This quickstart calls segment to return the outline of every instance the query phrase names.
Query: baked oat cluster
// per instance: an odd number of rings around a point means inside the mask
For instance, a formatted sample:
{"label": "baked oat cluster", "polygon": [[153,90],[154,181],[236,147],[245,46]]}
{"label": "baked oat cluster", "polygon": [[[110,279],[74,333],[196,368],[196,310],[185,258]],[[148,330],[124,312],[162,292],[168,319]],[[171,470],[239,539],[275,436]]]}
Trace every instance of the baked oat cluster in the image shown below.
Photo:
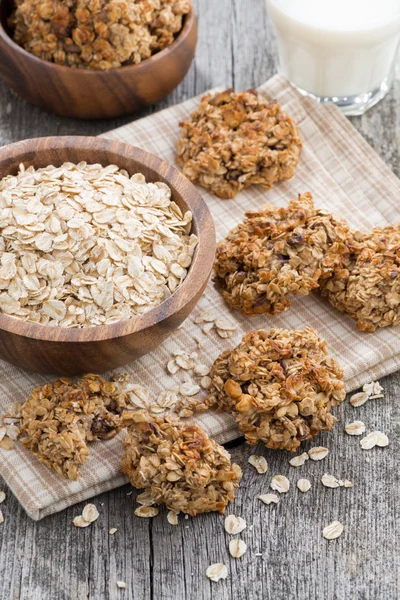
{"label": "baked oat cluster", "polygon": [[171,44],[182,27],[183,16],[190,11],[190,0],[45,0],[16,0],[16,8],[9,22],[15,41],[29,52],[42,59],[66,66],[104,70],[139,63]]}
{"label": "baked oat cluster", "polygon": [[357,321],[358,328],[365,331],[372,332],[378,327],[394,326],[400,324],[400,226],[376,227],[371,233],[367,234],[356,232],[351,245],[351,251],[343,265],[335,268],[333,276],[329,279],[321,283],[321,292],[333,306]]}
{"label": "baked oat cluster", "polygon": [[176,162],[181,168],[184,175],[193,182],[211,190],[217,196],[224,199],[232,198],[241,190],[258,183],[268,190],[275,182],[290,179],[298,162],[302,145],[297,127],[292,119],[282,111],[277,102],[271,102],[254,90],[237,93],[229,89],[221,93],[206,95],[188,120],[181,122],[182,132],[178,145]]}
{"label": "baked oat cluster", "polygon": [[24,320],[48,326],[85,327],[114,323],[148,311],[168,298],[186,277],[197,242],[197,237],[191,233],[192,214],[189,210],[184,214],[171,198],[171,189],[164,182],[148,183],[140,172],[131,176],[114,165],[104,166],[82,162],[78,164],[66,163],[59,167],[50,166],[38,169],[21,167],[17,176],[10,175],[0,180],[0,312]]}
{"label": "baked oat cluster", "polygon": [[336,420],[330,411],[331,407],[343,401],[346,396],[342,380],[343,374],[336,361],[328,355],[325,341],[319,338],[315,330],[307,329],[291,331],[279,329],[253,331],[247,334],[236,348],[224,352],[216,359],[210,373],[212,384],[206,403],[212,408],[233,414],[248,443],[255,444],[260,440],[269,448],[295,451],[303,440],[309,439],[322,430],[330,430]]}
{"label": "baked oat cluster", "polygon": [[204,430],[195,425],[182,425],[178,420],[171,417],[153,418],[143,410],[124,414],[124,422],[130,427],[125,442],[125,453],[122,463],[122,470],[129,478],[132,485],[140,490],[144,487],[147,505],[165,503],[168,509],[178,512],[183,512],[193,516],[200,513],[214,511],[224,513],[226,507],[234,498],[234,492],[241,478],[241,470],[239,466],[231,463],[230,455],[224,448],[208,437]]}
{"label": "baked oat cluster", "polygon": [[122,393],[118,384],[112,381],[104,381],[98,374],[86,374],[80,380],[75,382],[67,377],[63,377],[51,383],[35,388],[30,397],[21,407],[21,417],[20,442],[44,464],[66,478],[75,481],[78,477],[80,468],[87,460],[89,453],[88,443],[94,440],[108,440],[115,436],[121,426],[121,414],[129,404],[126,394]]}
{"label": "baked oat cluster", "polygon": [[247,315],[255,315],[265,313],[273,315],[284,311],[290,304],[290,295],[297,294],[307,295],[314,289],[318,288],[320,280],[329,277],[333,269],[341,264],[348,251],[347,245],[350,231],[346,224],[327,211],[315,208],[311,194],[307,193],[291,201],[287,208],[278,208],[269,204],[259,211],[246,212],[244,221],[229,233],[225,239],[218,244],[214,268],[216,281],[220,285],[224,298],[231,307],[240,310]]}

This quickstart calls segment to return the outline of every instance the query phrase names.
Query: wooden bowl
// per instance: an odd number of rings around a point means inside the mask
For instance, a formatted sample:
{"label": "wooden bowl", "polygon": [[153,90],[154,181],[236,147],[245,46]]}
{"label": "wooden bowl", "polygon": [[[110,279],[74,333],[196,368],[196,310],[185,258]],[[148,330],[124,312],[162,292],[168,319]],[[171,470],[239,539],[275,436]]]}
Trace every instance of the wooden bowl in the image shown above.
{"label": "wooden bowl", "polygon": [[77,329],[50,327],[28,322],[0,313],[0,358],[28,370],[45,373],[76,374],[87,372],[103,372],[126,364],[156,348],[187,318],[198,301],[208,281],[214,260],[216,246],[214,224],[207,206],[194,186],[178,171],[163,160],[127,144],[95,137],[67,137],[34,138],[0,148],[0,179],[9,174],[16,174],[20,163],[38,168],[50,165],[59,166],[67,161],[76,163],[83,161],[105,165],[114,164],[128,171],[130,175],[139,172],[145,175],[147,181],[163,181],[171,187],[173,199],[183,211],[191,210],[193,214],[192,230],[200,239],[186,278],[174,293],[161,304],[148,312],[114,324]]}
{"label": "wooden bowl", "polygon": [[30,103],[64,116],[87,119],[110,118],[132,113],[140,108],[157,103],[174,89],[182,81],[188,70],[194,56],[197,39],[197,22],[194,9],[185,17],[183,27],[173,44],[151,57],[136,65],[125,66],[106,71],[73,68],[59,65],[38,58],[26,51],[12,40],[11,33],[7,25],[7,19],[10,15],[14,4],[13,0],[0,0],[0,74],[8,86]]}

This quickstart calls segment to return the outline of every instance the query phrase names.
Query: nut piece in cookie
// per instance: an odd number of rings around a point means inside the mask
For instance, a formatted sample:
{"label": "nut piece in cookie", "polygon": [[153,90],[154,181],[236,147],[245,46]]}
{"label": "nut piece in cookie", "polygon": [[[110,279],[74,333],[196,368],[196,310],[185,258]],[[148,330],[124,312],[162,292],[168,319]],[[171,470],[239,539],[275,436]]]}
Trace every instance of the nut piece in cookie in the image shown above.
{"label": "nut piece in cookie", "polygon": [[182,133],[178,145],[176,162],[181,168],[184,175],[193,182],[211,190],[217,196],[224,199],[231,199],[241,190],[257,183],[269,190],[275,182],[290,179],[298,162],[302,145],[297,127],[294,122],[280,107],[276,101],[271,102],[254,90],[236,93],[231,88],[217,95],[209,94],[203,97],[199,106],[192,114],[189,119],[181,123]]}
{"label": "nut piece in cookie", "polygon": [[122,462],[122,470],[129,478],[132,485],[136,488],[144,488],[153,504],[165,503],[168,509],[176,512],[180,511],[193,516],[200,513],[214,511],[224,513],[227,504],[234,500],[234,489],[238,487],[241,476],[240,466],[231,463],[230,455],[224,448],[208,437],[204,430],[195,425],[183,425],[175,418],[154,418],[144,411],[125,413],[123,421],[130,426],[125,442],[125,452]]}
{"label": "nut piece in cookie", "polygon": [[372,332],[378,327],[394,326],[400,324],[400,226],[377,227],[370,234],[355,233],[351,252],[342,268],[336,268],[332,277],[321,283],[321,292],[335,308],[355,319],[360,330]]}
{"label": "nut piece in cookie", "polygon": [[68,479],[77,480],[81,465],[87,460],[89,453],[87,443],[94,440],[105,440],[114,437],[120,428],[121,415],[126,406],[126,394],[121,392],[118,384],[112,381],[104,381],[99,375],[87,374],[81,380],[76,382],[66,377],[60,378],[52,383],[35,388],[30,397],[21,407],[21,442],[28,449],[42,462]]}
{"label": "nut piece in cookie", "polygon": [[332,407],[345,399],[342,371],[335,360],[327,354],[326,343],[310,327],[303,330],[288,331],[283,329],[261,330],[248,333],[236,348],[223,352],[215,361],[211,371],[212,386],[207,400],[208,406],[233,414],[248,443],[255,444],[260,440],[269,448],[296,451],[301,442],[312,437],[322,430],[330,430],[336,420],[330,411]]}
{"label": "nut piece in cookie", "polygon": [[269,204],[259,211],[246,212],[244,221],[234,229],[218,244],[214,266],[215,278],[220,286],[224,297],[229,305],[247,315],[256,315],[264,313],[273,315],[284,311],[290,304],[289,297],[292,293],[306,295],[318,287],[320,278],[329,277],[334,267],[340,265],[348,251],[347,246],[350,231],[346,224],[326,210],[316,209],[311,194],[307,193],[291,201],[287,208],[278,208]]}

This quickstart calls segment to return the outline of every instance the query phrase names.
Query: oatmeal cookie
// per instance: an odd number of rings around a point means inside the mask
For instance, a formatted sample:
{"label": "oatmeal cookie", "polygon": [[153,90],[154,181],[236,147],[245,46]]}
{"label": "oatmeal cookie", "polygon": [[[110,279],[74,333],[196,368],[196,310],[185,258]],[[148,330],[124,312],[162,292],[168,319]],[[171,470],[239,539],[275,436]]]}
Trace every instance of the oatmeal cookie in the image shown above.
{"label": "oatmeal cookie", "polygon": [[288,208],[279,208],[269,205],[258,211],[245,212],[245,221],[231,231],[218,245],[214,269],[216,282],[220,285],[224,298],[231,307],[240,310],[246,315],[275,314],[282,312],[290,305],[289,296],[293,294],[307,295],[312,290],[318,287],[321,278],[329,277],[334,267],[340,265],[347,251],[347,245],[350,232],[346,224],[325,210],[315,209],[311,194],[307,193],[290,202]]}
{"label": "oatmeal cookie", "polygon": [[370,234],[355,233],[351,252],[344,265],[335,269],[332,277],[321,283],[321,294],[326,297],[334,307],[356,320],[358,329],[372,333],[378,327],[394,326],[400,324],[400,226],[377,227]]}
{"label": "oatmeal cookie", "polygon": [[204,430],[195,425],[182,425],[178,420],[171,417],[161,418],[154,418],[144,411],[138,411],[124,414],[124,422],[130,425],[125,442],[125,454],[122,461],[122,470],[129,478],[132,485],[136,488],[145,488],[149,504],[158,504],[165,503],[168,509],[183,512],[193,516],[200,513],[214,511],[224,513],[227,504],[234,499],[234,489],[238,487],[241,476],[240,466],[231,463],[230,455],[224,448],[208,437]]}
{"label": "oatmeal cookie", "polygon": [[254,184],[259,184],[268,190],[275,182],[290,179],[298,162],[302,145],[297,127],[294,122],[280,107],[276,101],[271,102],[254,90],[236,93],[231,88],[217,95],[209,94],[203,97],[199,106],[192,114],[189,120],[181,122],[182,133],[178,145],[176,161],[188,179],[209,189],[220,198],[227,199],[233,198],[239,191]]}
{"label": "oatmeal cookie", "polygon": [[16,9],[9,21],[14,40],[27,51],[44,60],[67,66],[105,70],[131,64],[137,64],[171,44],[182,27],[182,17],[190,11],[190,0],[110,0],[103,2],[94,0],[16,0]]}
{"label": "oatmeal cookie", "polygon": [[103,381],[99,375],[87,374],[78,383],[65,377],[48,384],[35,388],[30,397],[21,408],[21,442],[28,449],[42,462],[68,479],[77,480],[81,465],[88,459],[89,451],[87,443],[96,440],[106,440],[114,437],[121,427],[121,415],[127,405],[127,395],[121,392],[118,384],[112,381]]}
{"label": "oatmeal cookie", "polygon": [[236,348],[223,352],[215,361],[211,371],[212,386],[206,403],[220,411],[232,413],[248,443],[255,444],[260,440],[269,448],[296,451],[301,442],[312,437],[322,430],[330,430],[336,420],[330,411],[332,407],[345,399],[342,371],[335,360],[327,354],[326,343],[310,327],[303,330],[290,331],[279,329],[253,331],[247,334]]}

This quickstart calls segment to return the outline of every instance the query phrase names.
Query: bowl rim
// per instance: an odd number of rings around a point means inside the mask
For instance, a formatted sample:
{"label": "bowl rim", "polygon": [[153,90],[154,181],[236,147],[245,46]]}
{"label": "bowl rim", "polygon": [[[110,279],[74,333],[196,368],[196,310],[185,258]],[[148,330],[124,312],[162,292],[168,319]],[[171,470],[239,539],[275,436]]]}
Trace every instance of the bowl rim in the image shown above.
{"label": "bowl rim", "polygon": [[[92,136],[54,136],[23,140],[0,147],[0,164],[11,159],[24,161],[24,157],[28,152],[35,154],[41,150],[54,151],[74,148],[89,152],[93,150],[109,151],[135,161],[154,172],[159,179],[154,180],[164,181],[181,196],[193,215],[193,224],[199,240],[187,276],[177,289],[161,303],[142,315],[138,315],[107,325],[101,325],[79,328],[51,327],[35,323],[0,313],[0,329],[19,336],[51,342],[87,343],[121,338],[157,325],[181,310],[203,291],[205,281],[209,278],[214,260],[216,244],[215,225],[208,206],[196,188],[181,172],[166,161],[135,146],[116,140]],[[201,235],[205,230],[212,235],[213,243],[205,243]],[[200,213],[198,218],[196,211]]]}
{"label": "bowl rim", "polygon": [[[150,68],[163,59],[185,42],[192,29],[195,24],[197,19],[192,0],[189,0],[191,7],[189,12],[185,16],[183,26],[174,40],[169,46],[137,64],[123,66],[105,70],[86,68],[76,68],[65,65],[59,65],[56,63],[42,59],[29,52],[13,40],[4,27],[0,18],[0,38],[16,52],[22,55],[23,59],[30,60],[49,69],[54,69],[60,73],[71,73],[71,69],[79,78],[80,75],[85,76],[107,77],[107,75],[118,73],[130,73],[134,70],[139,71],[148,65]],[[0,5],[5,1],[0,0]]]}

